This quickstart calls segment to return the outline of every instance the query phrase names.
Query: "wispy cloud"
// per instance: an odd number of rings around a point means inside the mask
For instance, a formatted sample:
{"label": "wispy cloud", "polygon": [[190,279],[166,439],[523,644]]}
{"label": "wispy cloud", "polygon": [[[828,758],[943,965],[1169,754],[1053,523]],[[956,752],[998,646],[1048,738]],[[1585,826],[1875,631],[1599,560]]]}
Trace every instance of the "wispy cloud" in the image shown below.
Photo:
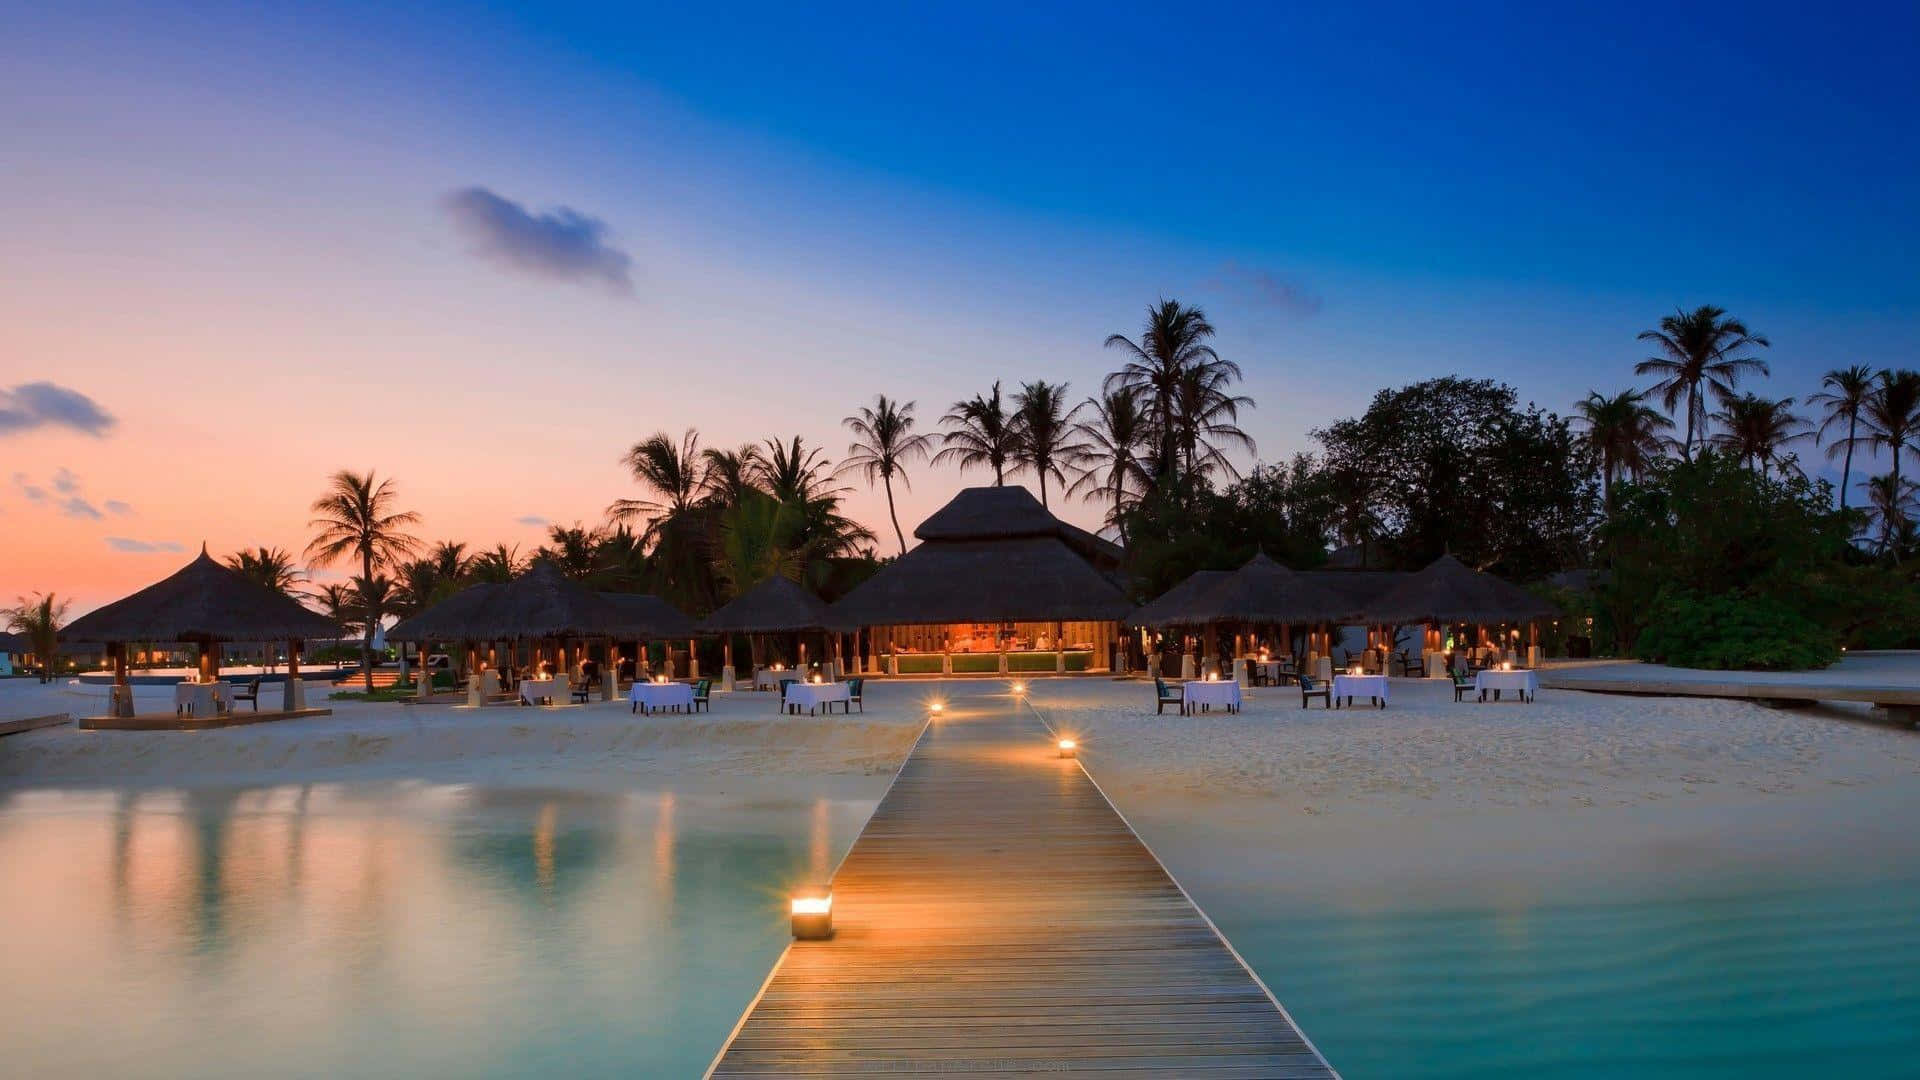
{"label": "wispy cloud", "polygon": [[133,510],[128,503],[118,500],[108,500],[103,505],[108,512],[117,516],[127,516],[132,514]]}
{"label": "wispy cloud", "polygon": [[610,231],[603,221],[568,207],[558,207],[547,213],[533,213],[521,204],[505,198],[484,187],[474,186],[449,193],[442,201],[457,230],[470,240],[474,253],[526,273],[564,281],[600,282],[615,293],[632,294],[631,256],[608,242]]}
{"label": "wispy cloud", "polygon": [[98,520],[102,519],[104,515],[88,501],[77,495],[73,495],[62,501],[59,506],[62,513],[70,517]]}
{"label": "wispy cloud", "polygon": [[546,527],[552,524],[551,520],[544,517],[536,515],[524,515],[515,519],[516,523],[524,526]]}
{"label": "wispy cloud", "polygon": [[130,553],[184,553],[184,546],[177,542],[169,541],[146,541],[122,537],[106,537],[106,544],[115,551]]}
{"label": "wispy cloud", "polygon": [[45,503],[48,498],[48,492],[43,488],[33,483],[25,472],[15,472],[12,476],[12,481],[15,486],[28,501],[36,504]]}
{"label": "wispy cloud", "polygon": [[85,394],[47,381],[17,384],[10,389],[0,389],[0,438],[44,427],[61,427],[99,437],[104,436],[116,423],[115,419]]}
{"label": "wispy cloud", "polygon": [[52,485],[57,492],[64,494],[76,494],[80,489],[79,478],[68,469],[60,466],[56,471],[52,480]]}
{"label": "wispy cloud", "polygon": [[1233,291],[1257,306],[1291,316],[1303,318],[1318,314],[1323,306],[1323,300],[1301,281],[1260,268],[1252,267],[1230,259],[1220,267],[1208,285]]}

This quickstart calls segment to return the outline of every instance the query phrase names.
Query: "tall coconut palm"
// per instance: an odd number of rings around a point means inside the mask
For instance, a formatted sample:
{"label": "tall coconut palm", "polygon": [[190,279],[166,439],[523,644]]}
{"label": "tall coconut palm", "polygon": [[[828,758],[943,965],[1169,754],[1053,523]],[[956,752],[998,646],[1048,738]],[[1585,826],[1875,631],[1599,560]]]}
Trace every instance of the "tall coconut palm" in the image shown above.
{"label": "tall coconut palm", "polygon": [[1181,458],[1180,407],[1181,383],[1193,369],[1217,370],[1235,379],[1241,375],[1237,366],[1221,359],[1208,342],[1216,333],[1200,308],[1185,306],[1174,300],[1163,300],[1148,308],[1146,322],[1138,342],[1116,332],[1106,339],[1105,346],[1120,349],[1128,358],[1122,368],[1107,377],[1105,388],[1132,387],[1141,392],[1146,416],[1153,429],[1155,448],[1152,456],[1165,480],[1177,471]]}
{"label": "tall coconut palm", "polygon": [[38,682],[45,684],[52,681],[58,645],[58,634],[66,619],[69,603],[57,599],[53,592],[35,594],[33,600],[18,596],[17,605],[4,611],[8,630],[26,637],[36,658],[42,663]]}
{"label": "tall coconut palm", "polygon": [[1649,392],[1658,395],[1670,414],[1685,401],[1685,434],[1682,444],[1683,456],[1690,460],[1697,432],[1704,439],[1708,414],[1707,394],[1722,402],[1733,395],[1740,379],[1748,374],[1769,375],[1768,365],[1757,357],[1742,354],[1755,347],[1768,347],[1770,342],[1718,307],[1706,305],[1689,312],[1681,310],[1661,320],[1660,329],[1641,332],[1636,339],[1653,343],[1660,353],[1636,364],[1635,374],[1660,376]]}
{"label": "tall coconut palm", "polygon": [[226,565],[246,579],[287,596],[294,596],[302,574],[291,555],[283,549],[264,546],[238,552],[227,558]]}
{"label": "tall coconut palm", "polygon": [[1251,397],[1231,393],[1229,387],[1238,370],[1230,372],[1220,365],[1208,365],[1189,370],[1180,381],[1177,399],[1177,449],[1185,472],[1190,476],[1220,471],[1237,480],[1238,472],[1224,452],[1223,444],[1235,447],[1251,455],[1256,451],[1255,442],[1236,423],[1240,409],[1254,406]]}
{"label": "tall coconut palm", "polygon": [[1000,382],[996,380],[989,394],[956,403],[940,421],[948,428],[941,437],[943,447],[933,458],[934,465],[953,460],[963,473],[970,467],[984,465],[993,470],[995,486],[1003,486],[1009,464],[1017,465],[1015,454],[1019,441],[1013,418],[1004,408]]}
{"label": "tall coconut palm", "polygon": [[[1875,371],[1867,365],[1854,365],[1846,368],[1830,370],[1822,377],[1822,390],[1808,398],[1808,404],[1822,406],[1824,415],[1818,431],[1818,438],[1826,443],[1827,459],[1843,458],[1843,473],[1840,488],[1840,511],[1846,511],[1854,449],[1864,441],[1859,435],[1860,418],[1875,385]],[[1829,441],[1832,431],[1844,427],[1844,438]]]}
{"label": "tall coconut palm", "polygon": [[566,577],[574,581],[587,582],[594,580],[599,569],[598,550],[602,537],[599,530],[586,528],[578,522],[569,527],[554,525],[549,527],[549,542],[537,550],[535,557],[547,559]]}
{"label": "tall coconut palm", "polygon": [[337,583],[323,586],[309,596],[330,619],[346,630],[360,626],[359,598],[350,585]]}
{"label": "tall coconut palm", "polygon": [[1080,407],[1090,414],[1089,419],[1074,423],[1073,434],[1083,447],[1071,463],[1083,471],[1066,492],[1070,496],[1078,494],[1089,500],[1111,500],[1106,521],[1117,529],[1121,543],[1125,545],[1124,514],[1130,498],[1152,481],[1138,457],[1148,436],[1137,390],[1120,386],[1088,400]]}
{"label": "tall coconut palm", "polygon": [[1889,450],[1891,457],[1891,492],[1901,492],[1901,463],[1904,454],[1920,453],[1920,372],[1902,370],[1880,372],[1863,409],[1862,420],[1868,431],[1867,442],[1874,450]]}
{"label": "tall coconut palm", "polygon": [[420,520],[416,513],[393,509],[397,498],[391,479],[378,481],[371,470],[363,475],[344,469],[331,477],[327,491],[310,506],[316,516],[308,525],[320,531],[306,549],[306,556],[314,565],[325,566],[347,557],[358,558],[361,570],[360,580],[370,584],[363,594],[363,674],[367,691],[372,691],[372,641],[385,607],[381,605],[391,592],[372,589],[378,569],[395,565],[418,548],[418,541],[404,530]]}
{"label": "tall coconut palm", "polygon": [[844,418],[843,423],[856,437],[838,471],[842,473],[856,471],[864,473],[870,487],[877,476],[885,487],[889,513],[903,556],[906,548],[895,508],[892,482],[897,475],[907,487],[905,467],[909,462],[927,458],[931,445],[930,435],[913,433],[915,402],[898,403],[879,394],[873,407],[861,407],[858,414]]}
{"label": "tall coconut palm", "polygon": [[1016,422],[1019,435],[1018,460],[1038,476],[1043,507],[1048,505],[1048,477],[1052,477],[1064,487],[1068,482],[1063,467],[1077,463],[1091,448],[1078,436],[1076,421],[1083,405],[1066,406],[1069,383],[1050,384],[1043,380],[1023,383],[1014,400]]}
{"label": "tall coconut palm", "polygon": [[1793,398],[1770,400],[1748,393],[1727,398],[1712,418],[1723,427],[1708,440],[1716,448],[1730,452],[1764,475],[1769,474],[1772,466],[1782,463],[1782,452],[1792,444],[1812,438],[1803,418],[1792,412]]}
{"label": "tall coconut palm", "polygon": [[[781,502],[806,502],[827,493],[825,478],[831,475],[829,462],[819,448],[807,448],[802,437],[795,435],[786,444],[773,439],[766,440],[767,452],[763,457],[760,477],[768,492]],[[846,489],[833,489],[832,493],[836,495]]]}
{"label": "tall coconut palm", "polygon": [[738,502],[747,490],[756,487],[767,463],[758,446],[749,443],[732,450],[709,448],[702,452],[704,467],[704,487],[708,498],[723,506],[733,505]]}
{"label": "tall coconut palm", "polygon": [[1637,477],[1659,456],[1673,425],[1671,420],[1646,404],[1647,393],[1629,389],[1612,396],[1591,392],[1575,406],[1576,414],[1585,426],[1585,438],[1600,463],[1603,482],[1603,502],[1610,518],[1614,507],[1614,486],[1621,477]]}
{"label": "tall coconut palm", "polygon": [[658,432],[634,444],[622,459],[634,479],[650,490],[651,498],[617,500],[608,507],[607,515],[613,522],[629,522],[636,518],[648,518],[647,532],[650,536],[661,530],[666,523],[688,512],[696,503],[705,484],[704,461],[699,448],[699,432],[689,427],[677,444],[667,432]]}
{"label": "tall coconut palm", "polygon": [[1868,520],[1878,533],[1880,550],[1884,553],[1895,549],[1897,539],[1906,533],[1920,516],[1920,485],[1891,474],[1868,478],[1862,485],[1867,497]]}
{"label": "tall coconut palm", "polygon": [[499,584],[509,583],[525,569],[518,554],[518,545],[510,547],[502,542],[493,549],[476,555],[469,563],[468,574],[476,582]]}

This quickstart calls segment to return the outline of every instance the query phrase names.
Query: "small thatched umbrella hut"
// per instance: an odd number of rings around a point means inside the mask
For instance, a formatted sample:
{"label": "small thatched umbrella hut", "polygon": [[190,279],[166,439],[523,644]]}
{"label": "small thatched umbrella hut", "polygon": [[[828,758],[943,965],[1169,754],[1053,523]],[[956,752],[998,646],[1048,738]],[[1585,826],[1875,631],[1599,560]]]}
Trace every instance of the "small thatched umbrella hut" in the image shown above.
{"label": "small thatched umbrella hut", "polygon": [[[856,628],[803,586],[782,575],[776,574],[762,581],[701,620],[698,627],[702,633],[722,636],[725,670],[723,681],[730,687],[735,674],[731,648],[733,634],[749,634],[752,651],[751,659],[756,671],[761,662],[761,636],[768,634],[824,634],[832,640],[831,656],[822,656],[837,666],[841,661],[838,634]],[[803,670],[806,664],[806,642],[803,636],[799,646],[799,659]]]}
{"label": "small thatched umbrella hut", "polygon": [[305,708],[298,666],[302,646],[307,639],[335,636],[339,628],[331,621],[284,594],[250,580],[211,558],[204,547],[200,555],[180,571],[157,583],[78,618],[61,630],[62,641],[105,644],[115,667],[109,715],[131,718],[134,708],[127,673],[126,645],[139,642],[192,643],[200,646],[200,680],[215,681],[219,668],[221,643],[232,642],[288,642],[288,669],[284,698],[287,712]]}
{"label": "small thatched umbrella hut", "polygon": [[[998,653],[998,672],[1009,672],[1008,649],[1014,642],[1041,656],[1029,658],[1039,669],[1068,670],[1066,644],[1079,640],[1091,646],[1075,663],[1091,670],[1104,666],[1120,622],[1132,608],[1120,586],[1106,572],[1117,549],[1059,521],[1023,486],[966,488],[914,530],[921,543],[834,604],[832,613],[845,623],[884,633],[889,665],[897,671],[897,641],[903,636],[912,652],[940,654],[943,667],[959,653]],[[1040,645],[1042,637],[1054,643],[1051,650]]]}
{"label": "small thatched umbrella hut", "polygon": [[659,596],[648,594],[601,592],[599,596],[614,607],[620,618],[615,640],[634,643],[635,675],[639,675],[640,663],[647,643],[657,641],[667,643],[667,662],[671,664],[671,642],[686,641],[688,648],[688,676],[699,678],[698,655],[694,640],[698,630],[695,620]]}
{"label": "small thatched umbrella hut", "polygon": [[[1129,621],[1139,625],[1205,628],[1205,654],[1210,664],[1218,664],[1218,628],[1225,624],[1244,627],[1279,626],[1284,640],[1291,626],[1325,627],[1351,616],[1356,610],[1338,594],[1305,575],[1294,572],[1260,552],[1235,571],[1201,571],[1133,614]],[[1235,656],[1242,652],[1236,633]]]}
{"label": "small thatched umbrella hut", "polygon": [[[1367,605],[1364,613],[1369,624],[1386,625],[1423,624],[1427,627],[1422,651],[1428,655],[1430,672],[1439,668],[1436,659],[1442,648],[1442,626],[1465,624],[1478,628],[1483,639],[1488,625],[1525,623],[1530,627],[1529,644],[1537,639],[1537,621],[1557,614],[1550,603],[1496,576],[1471,569],[1449,553],[1385,591]],[[1500,649],[1513,648],[1516,642],[1511,640],[1497,643]]]}

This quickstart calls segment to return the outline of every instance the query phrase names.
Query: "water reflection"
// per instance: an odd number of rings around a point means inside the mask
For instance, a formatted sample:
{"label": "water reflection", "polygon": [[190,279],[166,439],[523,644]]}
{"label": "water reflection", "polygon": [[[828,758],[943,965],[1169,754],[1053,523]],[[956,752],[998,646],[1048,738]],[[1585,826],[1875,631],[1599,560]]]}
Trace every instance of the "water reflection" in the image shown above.
{"label": "water reflection", "polygon": [[34,1020],[0,1019],[0,1046],[25,1074],[182,1075],[284,1073],[290,1060],[308,1075],[498,1075],[697,1074],[726,1034],[786,940],[778,899],[791,883],[831,868],[863,823],[872,803],[809,799],[743,808],[662,792],[589,794],[414,785],[369,788],[306,784],[275,789],[15,794],[0,813],[0,893],[9,897],[9,947],[0,950],[0,980],[35,989]]}

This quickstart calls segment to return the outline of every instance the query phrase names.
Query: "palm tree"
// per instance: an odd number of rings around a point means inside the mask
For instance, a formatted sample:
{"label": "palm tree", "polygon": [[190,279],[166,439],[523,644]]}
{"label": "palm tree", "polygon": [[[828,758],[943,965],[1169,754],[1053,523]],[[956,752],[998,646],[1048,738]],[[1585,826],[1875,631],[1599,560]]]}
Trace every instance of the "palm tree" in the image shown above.
{"label": "palm tree", "polygon": [[1014,460],[1018,444],[1018,436],[1013,417],[1008,414],[1003,405],[1000,382],[996,380],[989,395],[977,395],[971,399],[956,403],[940,421],[949,428],[941,437],[943,447],[933,458],[934,465],[950,460],[956,462],[962,472],[975,465],[985,465],[994,472],[994,486],[1003,486],[1008,465]]}
{"label": "palm tree", "polygon": [[1660,454],[1673,425],[1671,420],[1646,404],[1647,393],[1630,389],[1610,397],[1591,391],[1586,398],[1576,404],[1575,411],[1586,427],[1585,438],[1600,462],[1603,481],[1603,501],[1610,518],[1614,507],[1614,485],[1620,477],[1636,477],[1643,473]]}
{"label": "palm tree", "polygon": [[652,499],[619,499],[610,505],[606,515],[614,522],[626,522],[638,517],[649,517],[647,532],[652,536],[668,521],[692,509],[706,483],[697,429],[688,428],[677,445],[666,432],[658,432],[635,444],[621,460],[635,479],[652,492]]}
{"label": "palm tree", "polygon": [[351,628],[361,624],[358,597],[350,585],[336,584],[324,585],[317,593],[311,594],[311,599],[317,602],[328,617],[343,628]]}
{"label": "palm tree", "polygon": [[367,691],[372,692],[372,641],[389,591],[372,588],[378,568],[396,565],[419,546],[417,540],[402,530],[420,520],[416,513],[392,509],[397,496],[390,480],[378,481],[372,471],[360,475],[344,469],[331,477],[328,490],[310,507],[316,516],[308,525],[321,531],[307,547],[306,556],[315,565],[326,566],[350,555],[359,559],[362,573],[357,580],[369,584],[361,593],[363,605],[363,674]]}
{"label": "palm tree", "polygon": [[1237,370],[1231,373],[1216,364],[1190,369],[1180,381],[1178,398],[1178,452],[1187,475],[1208,473],[1218,469],[1234,479],[1239,475],[1222,450],[1220,443],[1230,443],[1250,454],[1255,452],[1254,440],[1236,425],[1239,408],[1253,406],[1251,397],[1231,394],[1228,387]]}
{"label": "palm tree", "polygon": [[1920,515],[1920,485],[1891,474],[1868,478],[1862,485],[1866,492],[1868,505],[1868,521],[1878,525],[1880,547],[1883,553],[1894,549],[1896,538],[1902,535]]}
{"label": "palm tree", "polygon": [[886,491],[889,513],[903,556],[906,548],[895,508],[892,482],[896,474],[907,485],[905,466],[909,461],[927,458],[931,443],[930,435],[913,433],[915,402],[898,403],[878,394],[874,407],[861,407],[858,414],[844,418],[843,423],[856,437],[838,471],[842,473],[856,471],[863,472],[870,487],[876,476],[880,478]]}
{"label": "palm tree", "polygon": [[1133,387],[1142,394],[1145,414],[1152,431],[1154,450],[1152,456],[1161,478],[1169,478],[1177,472],[1181,461],[1182,435],[1182,413],[1182,384],[1193,370],[1209,371],[1220,377],[1214,384],[1216,389],[1242,374],[1236,364],[1222,360],[1207,341],[1216,333],[1200,308],[1184,306],[1175,300],[1163,300],[1149,307],[1145,326],[1138,342],[1117,333],[1108,336],[1105,346],[1120,348],[1129,358],[1120,370],[1108,376],[1104,388]]}
{"label": "palm tree", "polygon": [[1875,371],[1867,365],[1854,365],[1846,368],[1830,370],[1822,377],[1822,391],[1809,398],[1809,404],[1822,406],[1826,410],[1817,435],[1826,442],[1831,431],[1844,424],[1846,433],[1844,438],[1827,443],[1828,460],[1844,456],[1842,481],[1840,487],[1840,511],[1846,512],[1852,460],[1855,448],[1863,441],[1857,434],[1861,415],[1874,388]]}
{"label": "palm tree", "polygon": [[1016,423],[1019,434],[1018,455],[1022,464],[1038,475],[1043,506],[1048,506],[1047,480],[1050,475],[1065,486],[1067,479],[1062,467],[1079,461],[1091,448],[1088,443],[1077,441],[1077,418],[1083,405],[1065,406],[1069,383],[1050,384],[1041,379],[1023,384],[1014,398]]}
{"label": "palm tree", "polygon": [[263,546],[252,550],[243,550],[228,557],[226,565],[246,579],[287,596],[293,596],[302,575],[290,554],[280,548]]}
{"label": "palm tree", "polygon": [[1891,452],[1890,493],[1901,492],[1901,462],[1903,453],[1920,453],[1920,372],[1903,370],[1881,372],[1863,409],[1862,418],[1868,431],[1867,444],[1875,450],[1887,449]]}
{"label": "palm tree", "polygon": [[732,450],[709,448],[702,452],[704,467],[704,486],[708,497],[723,506],[735,505],[748,490],[756,486],[766,467],[766,461],[758,446],[749,443]]}
{"label": "palm tree", "polygon": [[463,582],[470,574],[473,560],[466,554],[467,544],[460,542],[442,541],[434,545],[427,556],[441,580],[453,583]]}
{"label": "palm tree", "polygon": [[32,601],[23,596],[18,598],[17,605],[4,611],[8,630],[26,636],[35,656],[41,661],[40,684],[52,682],[58,642],[58,634],[66,619],[69,603],[57,599],[54,593],[36,593]]}
{"label": "palm tree", "polygon": [[1720,308],[1706,304],[1691,312],[1679,311],[1662,319],[1659,330],[1643,331],[1636,339],[1654,343],[1660,354],[1637,363],[1635,374],[1661,376],[1649,392],[1658,395],[1669,414],[1685,399],[1686,417],[1683,457],[1690,460],[1697,428],[1704,438],[1708,409],[1703,387],[1721,402],[1732,396],[1740,378],[1748,374],[1769,375],[1765,361],[1740,353],[1752,347],[1767,347],[1769,342]]}
{"label": "palm tree", "polygon": [[[768,492],[781,502],[806,502],[826,493],[825,477],[832,475],[829,470],[831,465],[819,448],[806,448],[802,437],[795,435],[785,444],[773,439],[766,440],[767,453],[763,456],[760,477]],[[846,489],[832,489],[835,494]]]}
{"label": "palm tree", "polygon": [[1137,391],[1131,388],[1119,386],[1083,403],[1082,408],[1091,412],[1093,419],[1074,423],[1073,434],[1082,441],[1083,449],[1071,463],[1083,470],[1066,494],[1081,494],[1088,499],[1112,499],[1107,521],[1117,529],[1121,543],[1125,545],[1124,516],[1130,493],[1150,483],[1151,478],[1145,471],[1138,456],[1148,434]]}
{"label": "palm tree", "polygon": [[593,579],[598,569],[598,550],[601,539],[600,531],[585,528],[577,521],[571,528],[555,525],[549,527],[549,544],[538,549],[534,558],[543,558],[553,563],[563,576],[575,581],[586,582]]}
{"label": "palm tree", "polygon": [[468,574],[474,581],[495,584],[505,584],[510,582],[525,569],[518,555],[518,546],[510,547],[504,543],[498,545],[492,550],[480,553],[469,562]]}
{"label": "palm tree", "polygon": [[1730,452],[1764,475],[1768,474],[1772,465],[1780,463],[1782,450],[1789,445],[1812,437],[1804,419],[1792,412],[1793,398],[1770,400],[1748,393],[1727,398],[1721,410],[1713,414],[1713,419],[1722,425],[1723,431],[1712,435],[1709,441],[1714,447]]}

